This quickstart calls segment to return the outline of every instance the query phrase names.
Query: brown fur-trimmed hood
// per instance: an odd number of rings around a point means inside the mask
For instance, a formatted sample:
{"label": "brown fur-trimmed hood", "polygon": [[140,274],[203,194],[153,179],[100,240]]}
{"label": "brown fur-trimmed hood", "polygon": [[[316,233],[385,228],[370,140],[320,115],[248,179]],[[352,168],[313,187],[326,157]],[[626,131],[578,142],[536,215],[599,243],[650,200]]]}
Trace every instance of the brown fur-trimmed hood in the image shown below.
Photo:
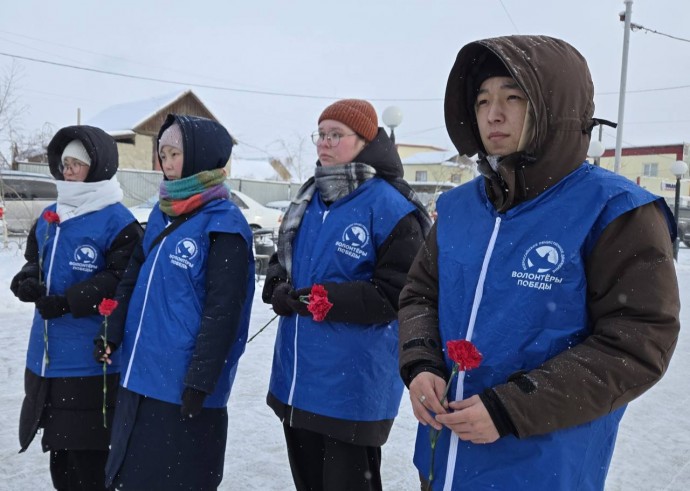
{"label": "brown fur-trimmed hood", "polygon": [[[505,211],[523,201],[531,199],[548,189],[574,170],[585,160],[593,121],[594,104],[593,99],[594,91],[590,73],[586,61],[578,51],[565,41],[545,36],[508,36],[472,42],[462,48],[450,73],[445,95],[445,119],[449,136],[460,153],[468,155],[480,154],[479,169],[486,179],[487,192],[498,210]],[[487,161],[477,127],[472,89],[478,66],[491,56],[499,58],[527,96],[534,126],[533,138],[523,151],[500,158],[498,172],[493,171]]]}

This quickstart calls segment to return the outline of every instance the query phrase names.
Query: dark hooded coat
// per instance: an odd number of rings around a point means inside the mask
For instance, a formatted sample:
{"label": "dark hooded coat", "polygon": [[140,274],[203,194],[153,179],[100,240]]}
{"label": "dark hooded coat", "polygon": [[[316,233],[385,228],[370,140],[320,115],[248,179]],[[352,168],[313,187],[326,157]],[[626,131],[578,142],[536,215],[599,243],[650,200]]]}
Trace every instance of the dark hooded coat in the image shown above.
{"label": "dark hooded coat", "polygon": [[[666,217],[658,200],[633,209],[617,218],[604,230],[589,256],[584,258],[591,333],[584,341],[527,373],[516,373],[503,383],[487,390],[481,397],[501,435],[513,434],[520,438],[543,434],[593,420],[622,407],[654,385],[665,372],[677,342],[679,327],[679,296]],[[593,123],[593,87],[585,61],[573,47],[559,40],[542,36],[509,36],[470,43],[461,50],[449,76],[445,104],[446,125],[450,136],[460,153],[480,155],[479,167],[489,199],[496,210],[502,212],[539,195],[583,164]],[[400,300],[400,370],[406,384],[424,370],[448,378],[438,332],[438,246],[435,226],[414,262]],[[499,59],[527,96],[534,125],[533,138],[524,151],[501,157],[497,173],[489,165],[480,139],[473,107],[476,66],[491,55]],[[588,404],[575,405],[571,402],[586,389]],[[587,209],[573,209],[571,213],[587,213]]]}
{"label": "dark hooded coat", "polygon": [[[114,423],[111,450],[106,467],[106,485],[126,489],[216,489],[222,480],[228,419],[227,408],[204,408],[192,418],[181,415],[181,406],[138,394],[120,386]],[[210,232],[210,242],[206,264],[205,295],[199,333],[196,337],[193,356],[189,364],[184,382],[185,389],[193,389],[200,407],[207,395],[213,392],[232,346],[245,340],[238,339],[246,299],[253,291],[248,291],[247,284],[253,274],[253,261],[250,248],[241,233]],[[201,172],[223,168],[229,160],[233,142],[227,130],[217,122],[199,117],[169,114],[159,132],[158,140],[169,125],[177,123],[181,128],[184,160],[181,178],[188,178]],[[117,292],[118,307],[110,318],[109,339],[117,348],[121,344],[131,298],[134,293],[140,271],[148,256],[155,253],[156,244],[144,252],[143,243],[152,244],[146,237],[136,250]],[[218,202],[214,199],[198,210],[172,219],[166,230],[172,230],[188,221],[204,220],[204,207]],[[194,294],[190,285],[179,285],[189,292],[191,302]],[[162,352],[169,350],[169,346],[155,346]]]}
{"label": "dark hooded coat", "polygon": [[[25,373],[25,397],[20,415],[19,436],[21,451],[27,450],[39,427],[43,428],[42,446],[44,451],[63,449],[88,450],[108,450],[109,429],[103,427],[103,377],[78,377],[44,378],[27,369]],[[132,216],[132,223],[122,229],[106,252],[106,268],[84,281],[70,286],[64,293],[71,313],[75,318],[98,315],[97,305],[105,298],[112,298],[132,254],[142,235],[141,228]],[[64,180],[59,167],[63,150],[74,139],[81,140],[92,160],[85,182],[97,182],[111,179],[118,169],[118,152],[115,140],[101,129],[89,126],[69,126],[58,131],[48,146],[49,167],[56,180]],[[27,263],[21,270],[38,279],[38,259],[39,253],[36,236],[36,223],[27,237],[25,253]],[[112,416],[119,374],[107,376],[107,391],[108,421],[112,420]]]}

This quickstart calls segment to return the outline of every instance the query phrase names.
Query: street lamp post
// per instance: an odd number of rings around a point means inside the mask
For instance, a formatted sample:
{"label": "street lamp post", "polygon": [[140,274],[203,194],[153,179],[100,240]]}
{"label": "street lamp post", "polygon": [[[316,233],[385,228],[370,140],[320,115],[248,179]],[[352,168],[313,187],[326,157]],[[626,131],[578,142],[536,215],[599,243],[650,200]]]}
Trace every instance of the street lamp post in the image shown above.
{"label": "street lamp post", "polygon": [[622,141],[624,121],[624,115],[626,87],[630,27],[633,0],[625,0],[626,9],[625,13],[620,15],[620,20],[624,22],[624,37],[620,88],[619,97],[618,120],[618,125],[616,137],[616,144],[614,166],[614,171],[616,174],[620,173],[622,150]]}
{"label": "street lamp post", "polygon": [[[688,164],[683,161],[675,161],[671,167],[671,171],[676,177],[675,191],[674,220],[675,218],[676,231],[678,231],[680,199],[680,195],[681,179],[688,170]],[[680,238],[677,236],[674,242],[673,251],[674,258],[677,262],[678,257]]]}
{"label": "street lamp post", "polygon": [[384,110],[382,115],[382,119],[385,125],[390,128],[390,138],[393,143],[395,143],[394,129],[401,124],[403,116],[400,108],[396,106],[389,106]]}

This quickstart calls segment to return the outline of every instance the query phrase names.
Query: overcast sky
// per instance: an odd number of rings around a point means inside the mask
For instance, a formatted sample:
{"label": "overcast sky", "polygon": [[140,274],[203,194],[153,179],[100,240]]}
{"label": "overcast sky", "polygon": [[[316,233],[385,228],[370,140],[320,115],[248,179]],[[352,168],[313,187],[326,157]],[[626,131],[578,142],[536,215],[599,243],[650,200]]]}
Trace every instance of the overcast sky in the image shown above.
{"label": "overcast sky", "polygon": [[[401,107],[404,121],[396,131],[397,142],[452,147],[444,127],[443,98],[448,73],[461,46],[473,40],[509,34],[544,34],[562,38],[580,50],[588,61],[595,85],[596,117],[617,121],[624,30],[618,14],[626,9],[623,0],[485,0],[465,1],[352,0],[339,2],[260,0],[226,1],[160,1],[122,0],[115,2],[23,0],[3,3],[0,29],[0,72],[8,70],[14,60],[6,54],[122,74],[178,82],[172,84],[97,73],[16,58],[21,74],[17,94],[26,107],[21,126],[30,133],[48,122],[56,128],[76,123],[77,108],[81,108],[82,124],[109,106],[179,92],[191,88],[239,141],[234,155],[247,158],[294,153],[300,141],[305,141],[303,158],[316,159],[309,137],[323,108],[338,98],[354,97],[369,99],[380,113],[391,104]],[[639,30],[631,32],[623,140],[626,146],[690,142],[690,43]],[[690,3],[686,0],[634,0],[632,21],[649,29],[689,39]],[[604,129],[604,144],[615,147],[615,129]],[[220,87],[227,90],[199,87],[203,85]]]}

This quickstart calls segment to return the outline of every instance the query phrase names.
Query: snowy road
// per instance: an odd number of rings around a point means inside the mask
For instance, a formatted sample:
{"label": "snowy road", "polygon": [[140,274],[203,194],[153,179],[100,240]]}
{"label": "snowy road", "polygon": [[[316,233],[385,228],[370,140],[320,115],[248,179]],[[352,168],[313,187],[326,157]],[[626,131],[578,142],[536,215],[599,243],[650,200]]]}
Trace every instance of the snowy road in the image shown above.
{"label": "snowy road", "polygon": [[[612,491],[645,490],[684,491],[690,488],[690,420],[688,416],[690,377],[690,313],[687,302],[690,298],[690,249],[682,247],[677,271],[686,306],[681,315],[683,328],[677,350],[666,377],[655,387],[630,405],[623,419],[606,489]],[[280,423],[265,403],[276,322],[249,344],[241,361],[229,408],[230,419],[224,478],[220,490],[293,490]],[[23,382],[24,360],[32,311],[31,307],[16,300],[9,290],[10,280],[23,264],[23,259],[14,242],[4,249],[0,240],[0,379],[2,383],[0,394],[0,491],[51,490],[47,455],[41,453],[38,438],[26,453],[18,455],[17,426],[19,409],[23,396]],[[382,474],[385,490],[419,490],[416,472],[411,462],[416,425],[406,394],[389,441],[384,447]],[[261,285],[257,285],[250,334],[256,332],[274,313],[259,299]]]}

